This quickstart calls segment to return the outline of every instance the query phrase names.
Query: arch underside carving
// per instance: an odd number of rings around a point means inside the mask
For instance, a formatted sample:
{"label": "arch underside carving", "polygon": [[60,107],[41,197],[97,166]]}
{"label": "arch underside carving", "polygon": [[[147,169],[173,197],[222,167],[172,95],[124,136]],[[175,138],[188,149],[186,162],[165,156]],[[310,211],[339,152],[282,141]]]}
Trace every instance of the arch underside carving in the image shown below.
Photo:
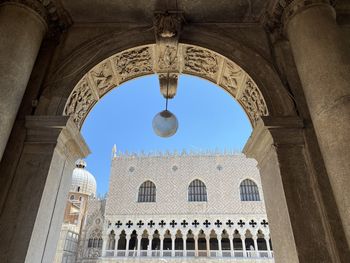
{"label": "arch underside carving", "polygon": [[[92,108],[99,100],[103,96],[109,91],[127,81],[137,77],[164,72],[162,61],[155,61],[155,55],[156,49],[155,44],[151,44],[130,49],[114,55],[104,60],[95,66],[83,76],[74,88],[66,103],[63,114],[73,116],[73,120],[80,129],[87,115]],[[176,61],[179,65],[179,69],[180,73],[198,76],[206,79],[220,86],[235,98],[241,105],[247,114],[254,127],[260,116],[267,116],[269,112],[265,101],[260,90],[250,76],[240,67],[232,61],[213,51],[201,47],[185,44],[179,44],[178,56]]]}

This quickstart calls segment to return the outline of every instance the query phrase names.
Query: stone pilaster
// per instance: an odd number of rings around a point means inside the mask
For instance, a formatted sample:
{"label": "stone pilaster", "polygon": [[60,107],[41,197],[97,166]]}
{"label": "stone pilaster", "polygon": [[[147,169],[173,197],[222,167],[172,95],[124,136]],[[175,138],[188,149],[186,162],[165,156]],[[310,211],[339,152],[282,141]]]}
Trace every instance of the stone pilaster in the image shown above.
{"label": "stone pilaster", "polygon": [[52,262],[56,249],[68,193],[71,182],[71,174],[73,170],[75,160],[85,156],[90,152],[76,127],[69,118],[61,116],[29,116],[26,120],[27,135],[21,155],[15,171],[12,183],[6,197],[0,219],[2,223],[0,227],[3,241],[0,245],[0,262]]}
{"label": "stone pilaster", "polygon": [[350,132],[350,49],[342,34],[336,22],[334,9],[329,1],[323,0],[304,1],[298,0],[293,2],[286,6],[283,15],[284,27],[289,40],[296,65],[312,120],[335,198],[344,230],[346,235],[348,246],[350,246],[350,195],[348,190],[350,186],[350,178],[349,174],[350,168]]}
{"label": "stone pilaster", "polygon": [[304,141],[303,124],[299,119],[292,117],[277,118],[269,117],[263,117],[259,122],[245,148],[244,152],[250,157],[255,158],[258,162],[264,194],[266,208],[270,226],[271,237],[274,242],[274,250],[276,262],[316,262],[339,262],[337,256],[333,254],[327,244],[330,238],[323,224],[324,213],[319,208],[318,202],[320,201],[315,193],[316,189],[313,181],[309,162],[306,156],[306,150]]}

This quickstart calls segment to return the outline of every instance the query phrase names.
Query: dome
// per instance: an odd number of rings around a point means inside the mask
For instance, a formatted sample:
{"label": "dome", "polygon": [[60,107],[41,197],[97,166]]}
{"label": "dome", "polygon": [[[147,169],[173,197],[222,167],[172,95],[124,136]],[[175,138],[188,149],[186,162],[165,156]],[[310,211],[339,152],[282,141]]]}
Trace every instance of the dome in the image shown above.
{"label": "dome", "polygon": [[96,181],[93,175],[85,169],[86,167],[86,163],[84,160],[80,159],[75,162],[76,167],[73,171],[72,177],[71,192],[77,192],[91,196],[96,196]]}

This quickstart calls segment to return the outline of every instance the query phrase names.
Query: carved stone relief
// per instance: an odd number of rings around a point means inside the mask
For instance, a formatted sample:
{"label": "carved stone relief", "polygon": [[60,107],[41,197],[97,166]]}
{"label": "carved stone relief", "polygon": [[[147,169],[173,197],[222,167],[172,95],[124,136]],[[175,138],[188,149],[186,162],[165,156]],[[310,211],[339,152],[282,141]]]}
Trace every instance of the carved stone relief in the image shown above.
{"label": "carved stone relief", "polygon": [[245,75],[246,75],[244,71],[237,65],[231,62],[227,61],[225,61],[221,78],[219,84],[221,86],[225,89],[231,94],[235,97],[238,89],[244,79]]}
{"label": "carved stone relief", "polygon": [[[149,45],[122,52],[106,59],[97,65],[86,74],[76,86],[68,99],[64,112],[65,115],[72,115],[75,123],[80,128],[86,116],[91,108],[97,101],[101,97],[108,91],[121,83],[139,76],[157,73],[159,77],[162,94],[166,96],[167,92],[166,87],[168,87],[168,96],[173,97],[176,92],[176,85],[179,72],[162,72],[159,68],[164,64],[168,63],[166,56],[162,62],[156,61],[159,57],[155,55],[156,50],[155,45]],[[180,72],[198,76],[208,79],[219,85],[235,97],[236,97],[247,113],[253,126],[261,115],[268,115],[267,107],[263,97],[260,91],[254,82],[249,77],[246,72],[233,62],[228,60],[216,53],[199,47],[181,44],[178,49],[184,52],[179,52],[178,61],[181,61]],[[170,56],[172,51],[168,50]],[[169,77],[169,82],[165,81]]]}
{"label": "carved stone relief", "polygon": [[261,93],[255,83],[249,78],[248,78],[246,82],[241,95],[238,99],[248,115],[253,125],[254,126],[259,118],[260,116],[264,116],[268,115],[268,112],[266,104],[264,99]]}
{"label": "carved stone relief", "polygon": [[184,63],[183,72],[196,75],[212,80],[216,82],[219,70],[219,61],[221,58],[216,54],[207,50],[193,46],[189,46],[184,49]]}
{"label": "carved stone relief", "polygon": [[89,111],[92,106],[96,103],[97,99],[95,98],[93,93],[89,86],[88,82],[85,76],[78,84],[73,91],[68,100],[66,106],[64,113],[66,115],[72,115],[74,121],[78,127],[79,128],[81,127],[82,123]]}
{"label": "carved stone relief", "polygon": [[112,66],[109,60],[106,60],[96,66],[91,70],[89,75],[92,82],[95,86],[98,93],[100,97],[103,95],[118,84],[113,71]]}
{"label": "carved stone relief", "polygon": [[157,58],[158,56],[157,67],[158,71],[163,72],[171,71],[170,72],[178,71],[179,66],[177,46],[165,45],[167,46],[159,46],[157,50],[158,53]]}
{"label": "carved stone relief", "polygon": [[112,59],[114,62],[115,67],[120,80],[120,83],[132,78],[148,74],[154,74],[153,67],[153,62],[152,55],[150,47],[141,47],[143,48],[138,48],[128,51],[123,52],[113,57]]}

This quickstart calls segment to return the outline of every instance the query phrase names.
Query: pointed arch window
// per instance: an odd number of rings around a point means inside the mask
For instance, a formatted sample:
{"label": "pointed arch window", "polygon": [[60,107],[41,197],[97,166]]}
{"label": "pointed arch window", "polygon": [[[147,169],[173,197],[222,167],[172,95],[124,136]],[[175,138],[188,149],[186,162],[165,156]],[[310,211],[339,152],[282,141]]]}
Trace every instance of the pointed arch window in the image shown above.
{"label": "pointed arch window", "polygon": [[102,234],[101,230],[97,229],[96,229],[91,232],[91,233],[88,240],[88,248],[97,248],[101,249],[102,247],[103,238],[102,240]]}
{"label": "pointed arch window", "polygon": [[196,179],[190,183],[188,190],[188,201],[193,202],[206,202],[207,200],[207,192],[205,184],[200,180]]}
{"label": "pointed arch window", "polygon": [[256,184],[256,183],[249,179],[245,179],[245,180],[241,182],[240,187],[240,193],[241,201],[260,201],[260,197],[258,188]]}
{"label": "pointed arch window", "polygon": [[150,181],[146,181],[140,186],[138,194],[138,202],[155,202],[156,200],[156,187],[154,183]]}

